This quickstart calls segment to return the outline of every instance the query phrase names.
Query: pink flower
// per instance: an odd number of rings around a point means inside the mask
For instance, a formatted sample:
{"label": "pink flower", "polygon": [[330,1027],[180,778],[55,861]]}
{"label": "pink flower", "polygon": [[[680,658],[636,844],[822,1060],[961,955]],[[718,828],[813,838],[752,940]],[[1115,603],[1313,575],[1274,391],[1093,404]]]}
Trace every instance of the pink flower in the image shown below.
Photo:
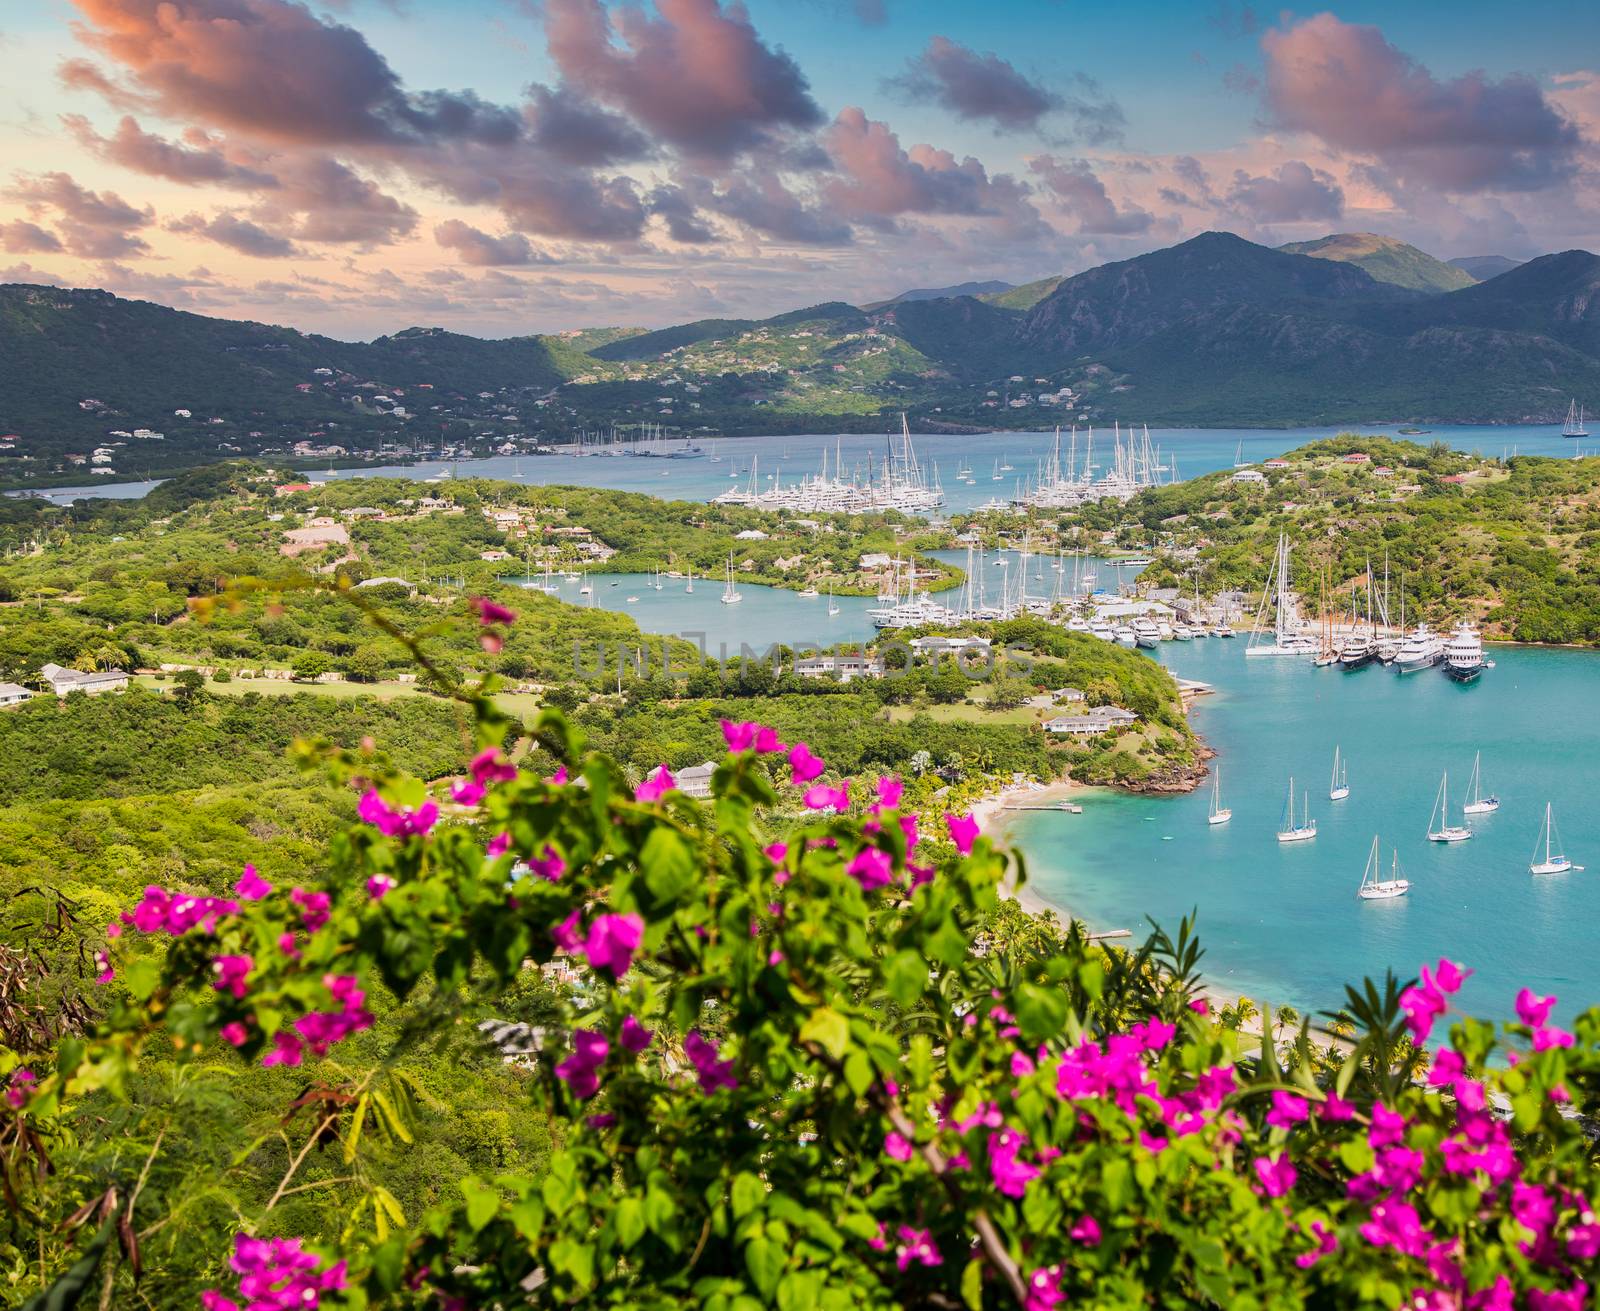
{"label": "pink flower", "polygon": [[498,748],[489,747],[478,753],[470,763],[469,768],[475,782],[486,787],[495,783],[515,781],[518,772],[515,766],[509,763]]}
{"label": "pink flower", "polygon": [[1317,1246],[1311,1250],[1300,1254],[1295,1259],[1295,1264],[1302,1269],[1308,1269],[1315,1265],[1322,1257],[1332,1254],[1339,1247],[1336,1235],[1317,1221],[1313,1221],[1310,1227],[1311,1236],[1317,1241]]}
{"label": "pink flower", "polygon": [[438,805],[430,799],[419,807],[395,809],[389,806],[375,789],[368,789],[358,804],[358,814],[362,821],[375,827],[386,836],[403,838],[426,835],[436,823],[438,816]]}
{"label": "pink flower", "polygon": [[1450,1048],[1442,1048],[1435,1054],[1429,1070],[1427,1081],[1430,1086],[1443,1086],[1461,1077],[1465,1068],[1464,1060],[1459,1053]]}
{"label": "pink flower", "polygon": [[550,881],[558,881],[566,870],[566,863],[560,853],[547,842],[542,849],[542,854],[528,862],[528,872]]}
{"label": "pink flower", "polygon": [[254,865],[246,863],[242,875],[236,883],[234,893],[243,900],[256,901],[263,899],[272,891],[272,885],[259,876]]}
{"label": "pink flower", "polygon": [[1209,1013],[1209,1005],[1206,999],[1202,997],[1193,999],[1188,1004],[1188,1008],[1195,1013],[1199,1015],[1204,1016]]}
{"label": "pink flower", "polygon": [[396,886],[395,880],[389,876],[380,873],[370,876],[366,881],[365,887],[370,899],[375,901],[380,900]]}
{"label": "pink flower", "polygon": [[1372,1246],[1393,1248],[1401,1254],[1420,1258],[1426,1252],[1427,1236],[1415,1208],[1406,1202],[1395,1200],[1379,1201],[1373,1206],[1369,1220],[1360,1226],[1360,1233]]}
{"label": "pink flower", "polygon": [[927,1267],[936,1267],[942,1264],[942,1257],[929,1232],[902,1225],[898,1230],[899,1244],[896,1249],[896,1266],[902,1273],[915,1263]]}
{"label": "pink flower", "polygon": [[911,1141],[896,1131],[891,1131],[885,1136],[884,1150],[886,1155],[897,1161],[906,1162],[912,1159],[914,1149]]}
{"label": "pink flower", "polygon": [[763,848],[763,854],[776,865],[781,865],[787,857],[788,851],[788,844],[781,842],[775,842]]}
{"label": "pink flower", "polygon": [[946,814],[945,819],[947,830],[950,838],[959,853],[964,856],[970,854],[975,840],[979,835],[979,827],[975,819],[969,814],[958,816]]}
{"label": "pink flower", "polygon": [[1505,1274],[1497,1275],[1494,1285],[1469,1295],[1465,1304],[1468,1311],[1514,1311],[1515,1299],[1514,1288]]}
{"label": "pink flower", "polygon": [[5,1094],[6,1103],[14,1110],[20,1110],[27,1101],[32,1087],[38,1083],[37,1077],[28,1067],[20,1067],[12,1073]]}
{"label": "pink flower", "polygon": [[[1441,958],[1436,965],[1433,980],[1439,990],[1447,994],[1453,994],[1460,990],[1466,979],[1475,972],[1445,958]],[[1425,966],[1421,974],[1427,979],[1427,971]]]}
{"label": "pink flower", "polygon": [[865,847],[855,856],[847,867],[847,872],[857,880],[863,891],[869,892],[888,884],[892,878],[892,862],[888,854],[875,847]]}
{"label": "pink flower", "polygon": [[328,893],[319,891],[309,892],[297,887],[291,890],[290,899],[300,910],[302,923],[308,932],[315,932],[327,923],[330,917],[331,900]]}
{"label": "pink flower", "polygon": [[787,759],[791,767],[792,782],[797,786],[810,782],[824,772],[825,766],[821,759],[812,754],[806,743],[802,741],[791,747]]}
{"label": "pink flower", "polygon": [[1265,1196],[1274,1198],[1283,1196],[1293,1188],[1297,1179],[1297,1170],[1286,1155],[1279,1154],[1271,1158],[1257,1157],[1252,1164]]}
{"label": "pink flower", "polygon": [[1265,1118],[1265,1123],[1272,1127],[1289,1128],[1308,1119],[1308,1105],[1306,1100],[1282,1090],[1275,1090],[1272,1095],[1272,1106]]}
{"label": "pink flower", "polygon": [[303,1063],[303,1045],[300,1039],[288,1031],[281,1030],[273,1035],[273,1048],[262,1057],[261,1066],[269,1068],[277,1065],[298,1066]]}
{"label": "pink flower", "polygon": [[1532,1043],[1533,1051],[1538,1052],[1554,1048],[1568,1048],[1574,1046],[1574,1034],[1554,1026],[1543,1026],[1535,1030]]}
{"label": "pink flower", "polygon": [[543,780],[547,785],[556,786],[564,785],[568,782],[569,776],[568,771],[565,765],[560,765],[552,774]]}
{"label": "pink flower", "polygon": [[[344,1260],[323,1268],[322,1259],[304,1249],[300,1238],[258,1239],[239,1232],[230,1266],[239,1276],[240,1293],[248,1300],[248,1311],[317,1311],[322,1293],[344,1289],[348,1278]],[[238,1311],[238,1304],[214,1290],[203,1290],[199,1296],[204,1311]]]}
{"label": "pink flower", "polygon": [[877,804],[883,808],[892,809],[899,807],[903,793],[903,782],[898,776],[881,776],[876,783]]}
{"label": "pink flower", "polygon": [[243,1045],[248,1039],[248,1030],[246,1025],[239,1021],[234,1021],[222,1026],[219,1030],[219,1035],[233,1046],[238,1047]]}
{"label": "pink flower", "polygon": [[1424,980],[1422,986],[1410,986],[1401,992],[1399,1002],[1407,1017],[1407,1026],[1410,1030],[1414,1042],[1422,1043],[1428,1038],[1436,1018],[1447,1012],[1448,1004],[1444,995],[1428,981],[1426,967],[1423,971]]}
{"label": "pink flower", "polygon": [[849,799],[847,787],[831,788],[822,784],[817,784],[808,789],[803,796],[803,803],[807,808],[816,810],[831,809],[838,813],[843,813],[849,810]]}
{"label": "pink flower", "polygon": [[106,952],[98,950],[94,952],[93,958],[98,971],[95,977],[95,983],[102,985],[111,982],[115,976],[115,971]]}
{"label": "pink flower", "polygon": [[472,597],[470,602],[478,612],[480,623],[487,625],[499,623],[509,625],[515,622],[517,616],[515,612],[484,596]]}
{"label": "pink flower", "polygon": [[1318,1108],[1319,1118],[1332,1122],[1348,1121],[1354,1118],[1355,1109],[1352,1104],[1330,1091]]}
{"label": "pink flower", "polygon": [[1401,1113],[1390,1110],[1381,1103],[1374,1103],[1371,1114],[1371,1123],[1368,1133],[1369,1144],[1375,1149],[1402,1143],[1408,1121]]}
{"label": "pink flower", "polygon": [[1515,1004],[1516,1012],[1520,1020],[1531,1028],[1538,1028],[1544,1025],[1556,1002],[1555,996],[1538,997],[1530,988],[1525,987],[1518,993]]}
{"label": "pink flower", "polygon": [[991,1176],[997,1190],[1007,1196],[1018,1199],[1026,1195],[1027,1186],[1042,1173],[1038,1168],[1023,1161],[1020,1154],[1027,1145],[1028,1139],[1018,1131],[1005,1129],[990,1135],[988,1143]]}
{"label": "pink flower", "polygon": [[1580,1280],[1570,1289],[1548,1291],[1532,1288],[1527,1291],[1527,1311],[1583,1311],[1588,1305],[1588,1285]]}
{"label": "pink flower", "polygon": [[1047,1268],[1038,1269],[1029,1274],[1026,1281],[1027,1293],[1023,1311],[1052,1311],[1066,1301],[1066,1295],[1061,1288],[1063,1272],[1059,1265],[1053,1265]]}
{"label": "pink flower", "polygon": [[218,991],[231,993],[236,999],[242,999],[248,992],[245,980],[253,967],[253,958],[247,954],[219,956],[213,963],[213,971],[216,976],[212,985]]}
{"label": "pink flower", "polygon": [[1580,1260],[1591,1260],[1600,1255],[1600,1224],[1591,1221],[1574,1225],[1568,1237],[1567,1244],[1568,1253],[1574,1258]]}
{"label": "pink flower", "polygon": [[726,719],[721,719],[720,724],[727,749],[730,753],[740,753],[753,748],[758,725],[752,721],[736,722]]}
{"label": "pink flower", "polygon": [[479,783],[472,779],[458,778],[451,783],[451,798],[458,804],[465,806],[474,806],[481,802],[486,794],[486,789]]}
{"label": "pink flower", "polygon": [[634,1054],[644,1051],[651,1043],[653,1036],[652,1031],[645,1029],[634,1015],[628,1015],[624,1019],[620,1029],[619,1044],[624,1050]]}
{"label": "pink flower", "polygon": [[502,831],[493,838],[485,847],[485,857],[491,860],[497,859],[509,852],[511,845],[511,836],[508,831]]}
{"label": "pink flower", "polygon": [[574,1053],[555,1067],[554,1074],[567,1084],[573,1095],[583,1101],[595,1095],[599,1088],[598,1070],[609,1054],[609,1043],[604,1036],[591,1030],[578,1030],[573,1035]]}
{"label": "pink flower", "polygon": [[684,1040],[684,1054],[696,1070],[701,1090],[707,1096],[722,1088],[732,1089],[738,1086],[738,1080],[732,1073],[734,1065],[732,1060],[719,1060],[717,1048],[697,1031],[691,1031]]}
{"label": "pink flower", "polygon": [[597,916],[590,926],[583,950],[591,968],[608,970],[619,980],[629,968],[634,953],[642,941],[644,922],[637,914],[621,914],[607,913]]}
{"label": "pink flower", "polygon": [[1101,1229],[1096,1220],[1090,1215],[1084,1215],[1070,1228],[1068,1237],[1086,1246],[1097,1247],[1101,1241],[1102,1235]]}
{"label": "pink flower", "polygon": [[635,789],[635,799],[642,803],[651,803],[660,799],[664,794],[677,786],[675,779],[663,763],[657,770]]}
{"label": "pink flower", "polygon": [[582,941],[579,935],[579,923],[582,911],[575,908],[563,922],[552,929],[552,937],[558,949],[570,955],[576,954],[581,950]]}

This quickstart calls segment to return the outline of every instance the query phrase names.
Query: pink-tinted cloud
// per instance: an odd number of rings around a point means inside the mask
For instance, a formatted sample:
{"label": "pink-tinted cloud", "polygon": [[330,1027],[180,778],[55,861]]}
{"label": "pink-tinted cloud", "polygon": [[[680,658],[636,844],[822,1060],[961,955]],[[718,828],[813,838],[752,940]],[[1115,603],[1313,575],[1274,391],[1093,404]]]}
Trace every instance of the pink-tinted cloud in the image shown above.
{"label": "pink-tinted cloud", "polygon": [[649,217],[636,185],[624,176],[607,178],[585,169],[569,166],[533,150],[503,151],[481,146],[458,146],[408,154],[405,165],[414,178],[458,203],[496,207],[514,229],[534,235],[613,243],[637,241]]}
{"label": "pink-tinted cloud", "polygon": [[86,258],[117,258],[148,253],[150,247],[136,232],[155,220],[151,209],[137,209],[111,191],[94,192],[79,185],[71,176],[63,172],[52,172],[37,176],[18,176],[4,196],[25,205],[34,216],[49,213],[54,217],[57,235],[68,253]]}
{"label": "pink-tinted cloud", "polygon": [[220,147],[198,134],[199,146],[182,145],[144,131],[132,116],[123,116],[113,137],[108,138],[96,133],[84,115],[71,114],[63,116],[63,122],[82,147],[97,157],[136,172],[185,185],[210,185],[247,190],[262,190],[277,186],[277,180],[269,173],[231,161]]}
{"label": "pink-tinted cloud", "polygon": [[654,136],[691,154],[724,159],[764,142],[774,130],[815,128],[823,117],[798,66],[787,54],[767,47],[740,6],[723,7],[719,0],[657,0],[655,19],[641,9],[623,8],[610,15],[599,0],[545,0],[545,27],[550,53],[565,79],[626,112]]}
{"label": "pink-tinted cloud", "polygon": [[581,93],[565,86],[554,89],[538,85],[530,86],[527,113],[532,125],[531,136],[534,143],[555,157],[572,165],[611,165],[645,159],[655,153],[651,141],[626,118],[595,104]]}
{"label": "pink-tinted cloud", "polygon": [[1338,150],[1373,156],[1402,178],[1453,192],[1537,190],[1565,182],[1574,174],[1583,140],[1576,126],[1560,113],[1533,79],[1515,74],[1496,81],[1480,70],[1445,81],[1388,42],[1377,27],[1347,23],[1327,12],[1264,34],[1266,108],[1279,127],[1312,134]]}
{"label": "pink-tinted cloud", "polygon": [[1029,168],[1077,219],[1078,231],[1083,234],[1124,236],[1141,234],[1151,228],[1154,219],[1149,212],[1126,201],[1120,208],[1111,198],[1103,182],[1086,161],[1061,162],[1049,154],[1029,159]]}
{"label": "pink-tinted cloud", "polygon": [[272,161],[278,186],[260,197],[250,214],[258,223],[304,242],[373,246],[388,244],[413,232],[417,221],[416,211],[340,160],[314,152],[295,151]]}
{"label": "pink-tinted cloud", "polygon": [[207,218],[197,213],[191,213],[181,218],[169,221],[166,225],[168,231],[209,240],[242,254],[258,258],[281,258],[299,253],[293,242],[237,214],[226,212]]}
{"label": "pink-tinted cloud", "polygon": [[1246,213],[1254,222],[1267,224],[1303,221],[1337,222],[1343,215],[1345,200],[1343,190],[1331,175],[1322,170],[1314,170],[1301,161],[1286,161],[1270,174],[1253,176],[1242,170],[1236,170],[1227,198],[1229,204]]}
{"label": "pink-tinted cloud", "polygon": [[521,126],[516,112],[484,103],[473,92],[406,92],[393,70],[356,29],[323,19],[290,0],[73,0],[82,17],[79,38],[121,69],[123,83],[78,62],[62,70],[70,84],[109,90],[125,107],[142,104],[170,117],[199,121],[280,141],[322,145],[388,141],[480,140],[505,142],[516,138]]}
{"label": "pink-tinted cloud", "polygon": [[496,237],[455,218],[436,225],[433,232],[436,243],[451,252],[460,263],[488,267],[508,267],[553,262],[548,255],[536,250],[524,235],[513,232]]}
{"label": "pink-tinted cloud", "polygon": [[715,185],[702,179],[687,177],[680,181],[681,192],[697,204],[746,227],[786,243],[811,246],[843,246],[853,243],[852,226],[830,209],[807,200],[785,185],[775,172],[764,169],[733,177]]}
{"label": "pink-tinted cloud", "polygon": [[923,51],[909,61],[906,72],[894,81],[911,99],[934,103],[966,119],[987,121],[1005,130],[1036,129],[1042,117],[1062,107],[1061,96],[1019,72],[1014,65],[991,52],[982,54],[940,35],[934,35]]}
{"label": "pink-tinted cloud", "polygon": [[852,107],[844,109],[823,136],[823,142],[841,176],[823,184],[823,194],[830,208],[845,217],[882,224],[905,214],[985,216],[1002,216],[1026,207],[1025,190],[1008,175],[989,176],[982,163],[970,156],[958,162],[950,152],[919,144],[905,150],[887,124],[869,119],[862,109]]}
{"label": "pink-tinted cloud", "polygon": [[60,239],[50,232],[26,220],[18,219],[0,225],[0,248],[15,254],[62,253],[64,248]]}

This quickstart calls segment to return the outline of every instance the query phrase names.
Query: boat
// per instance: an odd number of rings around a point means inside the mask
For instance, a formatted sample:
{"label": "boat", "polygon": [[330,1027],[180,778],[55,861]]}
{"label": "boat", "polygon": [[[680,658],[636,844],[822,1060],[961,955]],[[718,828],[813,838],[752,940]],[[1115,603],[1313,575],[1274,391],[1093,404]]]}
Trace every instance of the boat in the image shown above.
{"label": "boat", "polygon": [[1365,900],[1392,900],[1406,895],[1410,889],[1409,881],[1401,877],[1398,862],[1398,849],[1394,854],[1390,877],[1386,879],[1380,878],[1380,850],[1379,839],[1376,835],[1358,890],[1358,898]]}
{"label": "boat", "polygon": [[1569,410],[1563,428],[1562,435],[1566,438],[1582,438],[1588,435],[1587,429],[1584,425],[1585,417],[1584,410],[1574,398],[1569,405]]}
{"label": "boat", "polygon": [[1444,669],[1447,676],[1458,682],[1472,682],[1480,676],[1484,667],[1483,648],[1481,638],[1475,629],[1468,623],[1461,623],[1443,646]]}
{"label": "boat", "polygon": [[636,595],[630,595],[625,598],[627,603],[636,603],[641,599]]}
{"label": "boat", "polygon": [[586,584],[579,589],[579,596],[589,596],[593,594],[593,590],[592,586]]}
{"label": "boat", "polygon": [[[1529,868],[1531,875],[1548,875],[1568,872],[1576,868],[1569,858],[1565,856],[1555,825],[1552,805],[1547,802],[1546,812],[1539,841],[1536,845]],[[1542,860],[1540,849],[1542,845]]]}
{"label": "boat", "polygon": [[1339,747],[1336,744],[1329,796],[1330,800],[1337,801],[1346,799],[1350,794],[1347,778],[1346,762],[1342,759]]}
{"label": "boat", "polygon": [[1463,825],[1453,825],[1449,824],[1448,787],[1448,772],[1442,776],[1441,783],[1430,817],[1427,836],[1430,841],[1441,843],[1453,843],[1467,840],[1473,837],[1473,831]]}
{"label": "boat", "polygon": [[1243,444],[1241,439],[1237,444],[1235,458],[1233,466],[1236,469],[1248,468],[1251,462],[1243,460]]}
{"label": "boat", "polygon": [[1444,657],[1444,638],[1431,632],[1426,624],[1419,624],[1416,629],[1403,640],[1396,653],[1393,664],[1399,674],[1413,673],[1437,665]]}
{"label": "boat", "polygon": [[688,571],[686,586],[684,590],[686,594],[693,594],[693,586],[692,565]]}
{"label": "boat", "polygon": [[728,558],[727,567],[727,577],[725,589],[720,599],[723,604],[736,604],[742,601],[742,596],[735,588],[733,579],[731,553],[730,551]]}
{"label": "boat", "polygon": [[1370,663],[1377,657],[1377,647],[1369,635],[1351,631],[1341,644],[1337,658],[1341,668],[1347,672],[1361,668]]}
{"label": "boat", "polygon": [[1232,814],[1231,808],[1223,807],[1221,802],[1220,789],[1220,766],[1214,774],[1213,783],[1213,794],[1208,819],[1208,824],[1214,826],[1224,824],[1231,820]]}
{"label": "boat", "polygon": [[1146,617],[1138,617],[1133,620],[1131,625],[1135,638],[1135,642],[1138,647],[1146,649],[1153,649],[1157,647],[1161,639],[1158,625],[1152,620]]}
{"label": "boat", "polygon": [[1125,625],[1118,625],[1113,629],[1115,641],[1120,645],[1131,648],[1137,646],[1137,638],[1133,628]]}
{"label": "boat", "polygon": [[1226,624],[1220,624],[1214,630],[1214,635],[1219,638],[1230,639],[1236,637],[1236,632],[1232,627]]}
{"label": "boat", "polygon": [[1463,808],[1463,814],[1468,816],[1493,813],[1498,810],[1500,803],[1495,795],[1483,796],[1481,792],[1481,752],[1475,753],[1474,765],[1468,791],[1468,799]]}
{"label": "boat", "polygon": [[1174,623],[1172,627],[1173,639],[1180,641],[1192,641],[1196,635],[1196,631],[1184,623]]}
{"label": "boat", "polygon": [[833,596],[831,583],[830,581],[828,592],[828,600],[827,613],[830,617],[838,615],[841,611],[841,607],[835,601]]}
{"label": "boat", "polygon": [[1293,776],[1289,780],[1286,809],[1283,825],[1277,833],[1277,842],[1286,844],[1306,841],[1316,838],[1317,829],[1315,821],[1310,818],[1308,793],[1304,799],[1304,813],[1299,823],[1296,823],[1293,796]]}
{"label": "boat", "polygon": [[820,595],[819,591],[813,586],[809,586],[798,593],[799,597],[806,599],[817,599]]}
{"label": "boat", "polygon": [[[1280,532],[1274,558],[1252,630],[1247,656],[1314,656],[1318,650],[1315,640],[1301,631],[1296,620],[1290,581],[1290,547],[1287,535]],[[1266,626],[1266,617],[1269,607],[1273,610],[1271,629]]]}

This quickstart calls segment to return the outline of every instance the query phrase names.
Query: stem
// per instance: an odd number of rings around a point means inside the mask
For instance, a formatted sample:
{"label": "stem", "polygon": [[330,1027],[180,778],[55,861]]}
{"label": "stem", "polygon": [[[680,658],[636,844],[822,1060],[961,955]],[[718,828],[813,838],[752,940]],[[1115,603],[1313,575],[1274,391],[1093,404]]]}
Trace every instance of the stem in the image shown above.
{"label": "stem", "polygon": [[337,1112],[330,1112],[309,1136],[299,1152],[294,1158],[272,1197],[264,1209],[262,1214],[269,1212],[286,1193],[290,1181],[322,1134],[337,1119]]}

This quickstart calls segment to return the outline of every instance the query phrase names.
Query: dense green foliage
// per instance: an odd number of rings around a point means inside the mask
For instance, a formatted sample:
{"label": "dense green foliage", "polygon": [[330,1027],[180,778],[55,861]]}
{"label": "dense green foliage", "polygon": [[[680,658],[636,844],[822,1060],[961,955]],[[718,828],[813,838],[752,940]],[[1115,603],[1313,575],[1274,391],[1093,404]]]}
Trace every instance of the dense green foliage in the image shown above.
{"label": "dense green foliage", "polygon": [[1413,246],[1392,238],[1370,233],[1342,233],[1310,241],[1288,243],[1278,248],[1283,251],[1349,263],[1361,268],[1379,281],[1421,292],[1449,292],[1472,286],[1479,280],[1460,267],[1438,260]]}

